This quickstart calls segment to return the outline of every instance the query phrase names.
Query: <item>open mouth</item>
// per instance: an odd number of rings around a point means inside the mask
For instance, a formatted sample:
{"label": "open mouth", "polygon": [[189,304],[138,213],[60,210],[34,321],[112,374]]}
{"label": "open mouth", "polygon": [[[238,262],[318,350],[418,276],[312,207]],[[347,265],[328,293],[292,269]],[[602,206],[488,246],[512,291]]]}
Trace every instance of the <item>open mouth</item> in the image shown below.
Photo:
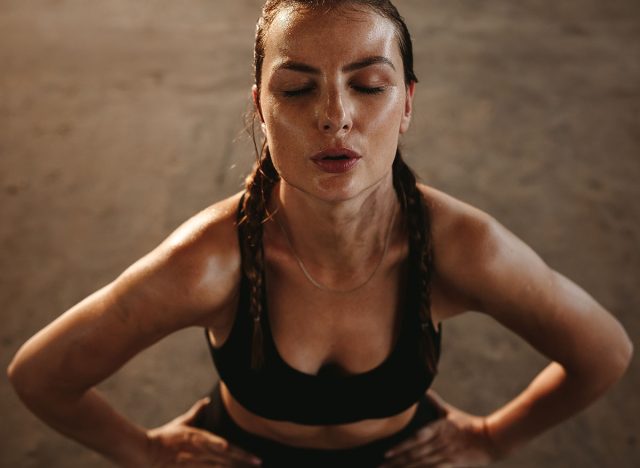
{"label": "open mouth", "polygon": [[350,171],[354,167],[356,166],[361,157],[358,153],[347,148],[332,148],[320,152],[311,158],[314,163],[323,171],[329,173],[342,173]]}
{"label": "open mouth", "polygon": [[326,156],[321,159],[324,160],[331,160],[335,161],[342,160],[346,160],[350,159],[350,157],[346,155],[336,155],[334,156]]}

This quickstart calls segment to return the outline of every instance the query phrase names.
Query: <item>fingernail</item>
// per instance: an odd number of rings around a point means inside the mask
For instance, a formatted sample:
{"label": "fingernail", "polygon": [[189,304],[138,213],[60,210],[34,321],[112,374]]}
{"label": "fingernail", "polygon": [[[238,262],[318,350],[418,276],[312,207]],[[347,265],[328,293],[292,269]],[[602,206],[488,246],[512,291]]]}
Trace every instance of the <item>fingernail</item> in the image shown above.
{"label": "fingernail", "polygon": [[262,461],[258,458],[257,457],[253,457],[251,460],[252,464],[257,465],[261,465]]}
{"label": "fingernail", "polygon": [[385,458],[389,458],[393,456],[395,452],[393,450],[389,450],[384,454]]}

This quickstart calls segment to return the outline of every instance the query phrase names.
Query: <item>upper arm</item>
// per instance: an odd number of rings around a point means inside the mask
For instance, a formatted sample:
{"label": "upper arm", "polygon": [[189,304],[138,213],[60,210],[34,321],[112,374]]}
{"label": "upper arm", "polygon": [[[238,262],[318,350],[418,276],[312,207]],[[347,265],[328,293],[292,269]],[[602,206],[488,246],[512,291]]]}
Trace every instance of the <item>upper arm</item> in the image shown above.
{"label": "upper arm", "polygon": [[233,216],[218,206],[196,216],[182,226],[154,250],[133,264],[112,282],[92,294],[71,308],[34,336],[19,350],[10,367],[9,373],[15,385],[24,392],[43,391],[42,387],[64,393],[82,392],[109,376],[131,357],[173,331],[193,325],[214,321],[216,314],[234,297],[239,269],[235,231],[228,217]]}
{"label": "upper arm", "polygon": [[475,310],[488,314],[523,338],[547,357],[562,364],[568,372],[582,375],[617,376],[626,368],[632,349],[630,340],[618,321],[585,291],[570,280],[552,269],[526,244],[489,215],[462,203],[444,200],[444,206],[451,202],[448,210],[441,205],[440,227],[436,226],[434,239],[437,275],[464,299]]}

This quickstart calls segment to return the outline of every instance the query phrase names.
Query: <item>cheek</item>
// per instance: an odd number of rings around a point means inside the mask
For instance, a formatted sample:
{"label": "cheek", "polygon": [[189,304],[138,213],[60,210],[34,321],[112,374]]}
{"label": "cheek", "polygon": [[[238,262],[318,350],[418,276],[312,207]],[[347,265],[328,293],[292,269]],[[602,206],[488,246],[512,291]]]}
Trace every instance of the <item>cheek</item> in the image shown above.
{"label": "cheek", "polygon": [[265,118],[268,126],[277,127],[299,127],[301,122],[300,116],[304,113],[304,109],[301,108],[301,106],[281,100],[271,95],[266,99]]}
{"label": "cheek", "polygon": [[271,149],[275,148],[275,145],[284,146],[296,141],[300,142],[305,140],[300,136],[309,130],[308,122],[309,118],[306,112],[302,109],[295,109],[290,106],[279,105],[278,103],[272,103],[265,114],[266,132],[267,140]]}
{"label": "cheek", "polygon": [[404,112],[404,102],[401,98],[400,93],[395,91],[386,99],[381,99],[368,105],[363,107],[359,113],[360,117],[358,121],[361,128],[371,139],[375,139],[378,144],[382,141],[386,141],[390,146],[395,146],[399,137],[401,123]]}
{"label": "cheek", "polygon": [[304,142],[309,140],[306,124],[299,111],[294,111],[287,106],[279,105],[277,103],[271,103],[263,109],[266,127],[267,128],[263,128],[271,154],[272,160],[277,171],[283,177],[291,171],[300,162],[299,158],[293,157],[293,155],[304,154],[307,150],[304,146]]}
{"label": "cheek", "polygon": [[366,119],[362,121],[365,126],[362,131],[367,140],[367,148],[371,155],[375,155],[371,163],[375,167],[374,171],[387,171],[390,167],[391,163],[395,157],[398,146],[401,124],[404,113],[404,102],[400,97],[400,93],[397,93],[389,99],[381,101],[366,114]]}

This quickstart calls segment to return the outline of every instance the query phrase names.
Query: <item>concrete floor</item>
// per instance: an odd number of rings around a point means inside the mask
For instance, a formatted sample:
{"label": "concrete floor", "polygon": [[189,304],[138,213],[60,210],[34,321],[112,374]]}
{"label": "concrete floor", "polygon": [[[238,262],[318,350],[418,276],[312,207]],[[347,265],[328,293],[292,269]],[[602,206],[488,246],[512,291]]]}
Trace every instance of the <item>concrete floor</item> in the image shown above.
{"label": "concrete floor", "polygon": [[[242,113],[248,106],[253,33],[260,0],[160,1],[1,0],[0,9],[0,361],[4,367],[25,339],[154,247],[180,223],[205,206],[238,190],[254,155],[243,133]],[[424,181],[491,213],[538,252],[552,266],[584,287],[623,323],[638,348],[640,329],[640,5],[636,0],[594,1],[398,0],[413,33],[419,85],[414,126],[404,142],[405,153]],[[445,324],[444,353],[435,387],[449,401],[470,412],[488,412],[512,398],[546,363],[524,342],[485,317],[471,313]],[[575,418],[546,433],[499,467],[639,467],[640,366],[635,358],[626,376],[603,398]],[[216,377],[200,330],[187,330],[171,336],[138,357],[100,387],[117,408],[141,424],[158,425],[175,416],[210,388]],[[4,377],[0,377],[0,467],[108,467],[98,456],[50,431],[20,404]]]}

